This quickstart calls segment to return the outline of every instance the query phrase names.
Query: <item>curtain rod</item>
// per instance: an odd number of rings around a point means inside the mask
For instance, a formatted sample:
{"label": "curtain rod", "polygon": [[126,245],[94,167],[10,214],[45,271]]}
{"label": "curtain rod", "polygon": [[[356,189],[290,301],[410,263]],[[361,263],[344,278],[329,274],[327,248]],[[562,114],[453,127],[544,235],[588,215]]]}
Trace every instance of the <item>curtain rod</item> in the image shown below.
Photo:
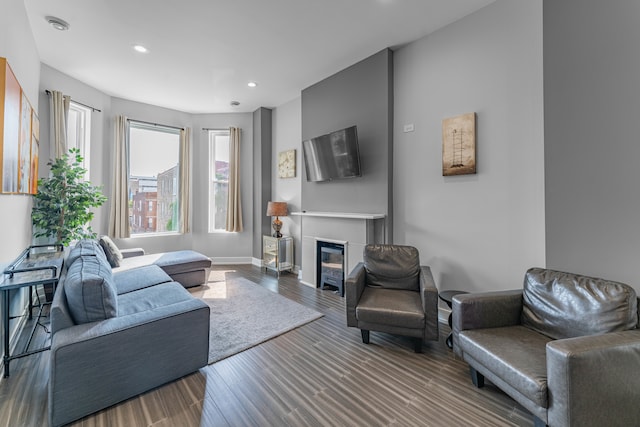
{"label": "curtain rod", "polygon": [[229,131],[229,128],[202,128],[203,131]]}
{"label": "curtain rod", "polygon": [[183,127],[179,127],[154,123],[152,122],[145,121],[128,118],[127,120],[131,122],[135,122],[149,125],[157,127],[162,127],[172,129],[180,130],[181,131],[185,129]]}
{"label": "curtain rod", "polygon": [[[95,112],[101,112],[101,110],[91,106],[85,104],[77,101],[72,101],[75,103],[90,109]],[[49,90],[45,90],[45,93],[50,96],[53,93]]]}

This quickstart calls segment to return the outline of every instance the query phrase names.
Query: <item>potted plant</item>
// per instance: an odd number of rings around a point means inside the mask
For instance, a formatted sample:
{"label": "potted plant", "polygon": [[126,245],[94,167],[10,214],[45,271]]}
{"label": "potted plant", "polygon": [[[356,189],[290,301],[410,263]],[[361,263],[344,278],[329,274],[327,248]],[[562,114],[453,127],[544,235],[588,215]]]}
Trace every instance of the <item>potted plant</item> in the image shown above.
{"label": "potted plant", "polygon": [[67,245],[74,240],[86,238],[95,238],[96,235],[88,224],[95,217],[91,209],[101,206],[107,199],[101,192],[101,187],[93,186],[89,181],[82,181],[87,170],[82,167],[83,158],[78,149],[72,149],[61,157],[48,163],[51,172],[49,178],[42,178],[38,180],[38,190],[34,197],[34,206],[32,210],[32,222],[35,227],[34,237],[50,237],[58,244]]}

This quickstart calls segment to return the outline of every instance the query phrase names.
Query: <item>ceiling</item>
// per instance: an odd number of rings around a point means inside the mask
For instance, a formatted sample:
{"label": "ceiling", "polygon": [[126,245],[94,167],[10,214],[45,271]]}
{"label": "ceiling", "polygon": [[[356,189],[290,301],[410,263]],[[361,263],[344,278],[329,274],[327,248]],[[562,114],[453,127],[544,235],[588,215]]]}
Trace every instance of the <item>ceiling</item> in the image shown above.
{"label": "ceiling", "polygon": [[[492,0],[134,0],[24,0],[41,62],[109,95],[192,113],[250,112],[260,107],[277,107],[299,96],[303,89],[387,47],[397,48],[426,35],[489,4]],[[55,16],[71,24],[68,31],[56,31],[45,20],[45,16]],[[143,44],[150,51],[144,54],[133,51],[134,44]],[[257,88],[248,88],[248,81],[257,81]],[[232,108],[231,101],[238,101],[240,105]]]}

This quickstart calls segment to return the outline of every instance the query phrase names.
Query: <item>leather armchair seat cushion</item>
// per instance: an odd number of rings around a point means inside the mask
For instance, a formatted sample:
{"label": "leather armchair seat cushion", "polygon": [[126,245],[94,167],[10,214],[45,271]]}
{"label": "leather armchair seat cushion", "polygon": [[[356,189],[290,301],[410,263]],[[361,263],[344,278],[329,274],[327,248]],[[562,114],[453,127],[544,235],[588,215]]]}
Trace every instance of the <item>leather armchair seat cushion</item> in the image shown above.
{"label": "leather armchair seat cushion", "polygon": [[459,344],[465,354],[470,356],[485,367],[499,378],[508,379],[509,385],[540,407],[547,408],[548,404],[546,353],[546,343],[553,340],[524,326],[517,326],[481,329],[460,331],[459,336]]}
{"label": "leather armchair seat cushion", "polygon": [[375,324],[381,324],[413,329],[425,329],[425,315],[419,292],[402,290],[370,287],[366,287],[363,292],[359,303],[356,309],[356,316],[359,321]]}
{"label": "leather armchair seat cushion", "polygon": [[418,251],[415,247],[396,245],[366,245],[363,255],[364,265],[367,275],[367,284],[369,285],[393,289],[401,289],[406,290],[419,291],[419,284],[420,264]]}
{"label": "leather armchair seat cushion", "polygon": [[638,320],[636,292],[633,288],[625,284],[602,279],[538,268],[532,268],[527,271],[524,282],[522,324],[554,339],[559,339],[628,330],[636,327]]}

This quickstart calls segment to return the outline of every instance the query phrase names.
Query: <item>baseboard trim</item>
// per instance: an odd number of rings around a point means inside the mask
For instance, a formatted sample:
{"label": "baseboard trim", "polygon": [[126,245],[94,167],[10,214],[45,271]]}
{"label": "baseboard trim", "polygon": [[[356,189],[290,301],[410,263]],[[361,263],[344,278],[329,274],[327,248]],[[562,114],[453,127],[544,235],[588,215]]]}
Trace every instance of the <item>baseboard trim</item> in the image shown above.
{"label": "baseboard trim", "polygon": [[229,264],[252,264],[252,257],[211,257],[212,264],[216,265]]}
{"label": "baseboard trim", "polygon": [[[28,304],[24,309],[22,314],[19,318],[18,324],[16,326],[10,334],[10,338],[9,342],[12,343],[10,347],[9,354],[14,354],[16,350],[18,343],[20,334],[23,332],[27,319],[28,319],[29,309]],[[4,358],[4,347],[0,351],[0,359],[3,360]],[[4,375],[0,375],[0,384],[4,378]]]}

